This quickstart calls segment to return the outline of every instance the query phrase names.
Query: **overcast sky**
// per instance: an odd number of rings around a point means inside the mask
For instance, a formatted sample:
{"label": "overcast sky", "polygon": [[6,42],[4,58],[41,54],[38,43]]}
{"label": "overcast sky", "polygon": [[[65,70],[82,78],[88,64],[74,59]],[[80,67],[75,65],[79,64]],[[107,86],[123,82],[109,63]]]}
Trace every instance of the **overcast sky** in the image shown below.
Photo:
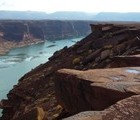
{"label": "overcast sky", "polygon": [[29,10],[34,11],[44,11],[48,13],[58,11],[74,11],[91,12],[140,12],[140,0],[0,0],[0,10],[16,10],[25,11]]}

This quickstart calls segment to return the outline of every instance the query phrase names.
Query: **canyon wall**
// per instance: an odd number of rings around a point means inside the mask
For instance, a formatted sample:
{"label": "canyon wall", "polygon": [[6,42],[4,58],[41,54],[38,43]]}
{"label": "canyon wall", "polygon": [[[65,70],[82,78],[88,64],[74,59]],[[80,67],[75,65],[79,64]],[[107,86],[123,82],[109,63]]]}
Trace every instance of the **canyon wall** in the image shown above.
{"label": "canyon wall", "polygon": [[87,21],[66,21],[52,20],[28,21],[14,21],[10,20],[8,21],[0,21],[0,38],[2,38],[6,40],[19,42],[20,41],[27,39],[35,39],[48,40],[65,39],[77,37],[85,36],[90,33],[90,29],[89,24],[93,22]]}
{"label": "canyon wall", "polygon": [[81,37],[85,36],[91,32],[89,25],[93,21],[79,21],[55,20],[1,20],[0,23],[0,55],[7,53],[10,49],[18,47],[21,47],[33,44],[37,44],[38,43],[43,42],[46,40],[53,40],[66,39],[70,39],[74,38]]}

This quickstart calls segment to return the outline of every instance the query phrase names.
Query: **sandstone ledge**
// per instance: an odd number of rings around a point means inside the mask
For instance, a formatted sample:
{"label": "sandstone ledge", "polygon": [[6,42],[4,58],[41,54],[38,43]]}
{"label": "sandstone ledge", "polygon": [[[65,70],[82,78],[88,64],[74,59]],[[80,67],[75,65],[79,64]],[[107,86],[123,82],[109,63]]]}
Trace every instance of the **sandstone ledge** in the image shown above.
{"label": "sandstone ledge", "polygon": [[130,67],[128,68],[120,68],[104,69],[100,69],[84,71],[73,70],[69,69],[65,69],[59,70],[56,76],[56,81],[55,81],[57,97],[62,106],[68,111],[73,114],[77,113],[81,111],[94,110],[102,110],[114,104],[118,101],[126,98],[131,96],[140,94],[140,68],[138,67]]}

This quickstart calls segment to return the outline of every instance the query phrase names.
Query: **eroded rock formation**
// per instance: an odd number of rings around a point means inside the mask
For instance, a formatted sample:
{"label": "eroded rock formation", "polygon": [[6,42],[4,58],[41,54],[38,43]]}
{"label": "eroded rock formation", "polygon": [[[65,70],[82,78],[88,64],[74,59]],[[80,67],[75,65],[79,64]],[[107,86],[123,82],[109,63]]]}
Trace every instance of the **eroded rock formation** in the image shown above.
{"label": "eroded rock formation", "polygon": [[54,20],[30,21],[23,21],[19,20],[21,21],[0,21],[0,29],[1,37],[6,40],[15,41],[20,41],[26,39],[30,39],[32,38],[44,40],[50,40],[71,38],[75,37],[84,36],[90,33],[90,29],[89,24],[93,22],[89,21],[66,21]]}
{"label": "eroded rock formation", "polygon": [[[139,66],[140,36],[140,28],[136,26],[130,25],[117,25],[109,24],[103,25],[91,25],[92,29],[92,33],[73,46],[69,48],[65,47],[60,51],[56,51],[52,57],[50,57],[48,62],[39,66],[30,72],[25,75],[20,79],[18,84],[14,86],[7,96],[9,99],[1,101],[0,106],[3,110],[3,115],[0,120],[21,120],[20,115],[22,118],[31,119],[30,115],[39,120],[44,120],[61,119],[80,112],[82,111],[89,110],[94,112],[94,110],[102,110],[109,109],[109,113],[106,115],[113,118],[111,113],[120,115],[119,108],[121,107],[116,108],[114,104],[120,100],[125,99],[129,101],[132,99],[132,105],[135,104],[136,110],[132,114],[137,116],[133,120],[137,117],[138,119],[137,109],[139,113],[139,109],[139,90],[140,90],[139,83],[139,68],[133,68]],[[128,112],[132,106],[128,104],[125,104],[122,111],[125,111],[124,108],[128,108]],[[61,70],[59,69],[74,69],[76,70]],[[113,105],[112,111],[109,106]],[[129,119],[130,112],[129,115],[125,118]],[[91,69],[98,69],[88,71],[87,70]],[[118,64],[118,58],[121,64]],[[119,67],[130,67],[128,68],[121,68]],[[134,95],[138,95],[138,97],[133,97]],[[75,77],[80,75],[82,77]],[[132,61],[135,61],[134,65]],[[32,115],[33,112],[36,115]],[[124,120],[121,117],[120,120]],[[66,93],[67,97],[64,96]],[[132,96],[132,98],[127,98]],[[54,90],[57,89],[57,92]]]}

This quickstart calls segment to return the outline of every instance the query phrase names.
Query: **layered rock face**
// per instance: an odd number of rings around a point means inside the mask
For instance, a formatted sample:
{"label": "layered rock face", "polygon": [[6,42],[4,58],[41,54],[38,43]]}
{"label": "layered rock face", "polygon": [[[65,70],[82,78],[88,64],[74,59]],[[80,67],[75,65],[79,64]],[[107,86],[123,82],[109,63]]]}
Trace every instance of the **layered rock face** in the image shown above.
{"label": "layered rock face", "polygon": [[0,21],[0,43],[4,45],[1,45],[0,54],[3,53],[2,48],[6,51],[10,49],[15,47],[19,47],[32,44],[35,43],[42,42],[45,40],[53,40],[66,39],[80,37],[88,35],[90,33],[90,29],[89,24],[93,22],[89,21],[69,21],[51,20],[33,21],[29,20],[23,21],[22,20],[14,21],[10,20],[12,21]]}
{"label": "layered rock face", "polygon": [[[140,91],[139,78],[140,69],[135,67],[139,67],[140,41],[140,28],[132,25],[127,25],[102,24],[98,25],[91,25],[92,29],[92,33],[73,46],[69,48],[65,47],[62,50],[55,52],[53,56],[49,58],[48,62],[39,66],[30,72],[25,75],[20,79],[18,84],[9,92],[7,100],[1,100],[0,106],[3,110],[3,115],[0,120],[21,120],[21,118],[25,118],[27,120],[35,119],[40,120],[45,120],[62,119],[72,115],[76,114],[83,111],[94,111],[92,112],[85,112],[92,117],[96,113],[95,120],[101,119],[105,116],[105,120],[108,118],[113,119],[125,120],[131,118],[135,120],[135,118],[139,119],[138,113],[140,109],[139,102],[139,95]],[[84,116],[82,120],[86,120],[84,115],[80,113],[80,115]],[[121,114],[121,109],[126,113]],[[120,115],[120,118],[116,117]],[[132,115],[135,117],[130,117]],[[93,69],[95,70],[88,70]]]}
{"label": "layered rock face", "polygon": [[90,33],[90,29],[89,24],[93,22],[89,21],[69,21],[47,20],[33,21],[29,20],[31,21],[0,21],[0,29],[1,37],[6,40],[13,41],[21,41],[25,39],[32,39],[30,38],[45,40],[66,39],[75,37],[84,36]]}

